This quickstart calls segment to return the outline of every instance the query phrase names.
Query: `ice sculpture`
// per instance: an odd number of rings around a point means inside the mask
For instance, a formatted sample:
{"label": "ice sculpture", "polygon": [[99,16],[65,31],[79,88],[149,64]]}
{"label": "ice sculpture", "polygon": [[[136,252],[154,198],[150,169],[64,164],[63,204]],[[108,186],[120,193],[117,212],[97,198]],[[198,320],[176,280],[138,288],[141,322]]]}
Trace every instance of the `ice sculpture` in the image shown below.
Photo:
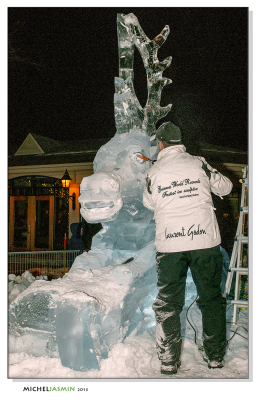
{"label": "ice sculpture", "polygon": [[[156,143],[151,143],[150,136],[155,130],[155,123],[169,112],[171,105],[160,107],[161,88],[172,81],[162,77],[163,70],[170,65],[171,57],[160,63],[157,57],[157,50],[165,41],[169,33],[168,25],[154,40],[149,40],[141,28],[137,19],[133,14],[125,15],[120,14],[117,19],[119,48],[119,67],[120,77],[115,79],[115,93],[114,97],[115,117],[117,131],[114,137],[98,151],[94,161],[94,174],[82,180],[79,201],[81,205],[81,214],[87,222],[102,222],[103,229],[93,237],[91,250],[82,254],[76,258],[69,272],[63,278],[46,282],[35,282],[13,302],[10,308],[9,322],[11,329],[10,339],[11,351],[24,351],[24,345],[28,353],[54,356],[58,353],[64,366],[83,371],[98,369],[100,360],[106,357],[112,346],[121,341],[136,328],[138,323],[148,315],[156,294],[155,231],[153,212],[145,208],[142,203],[142,198],[145,181],[145,172],[150,166],[150,162],[138,157],[138,155],[154,159],[157,152]],[[134,45],[140,51],[147,74],[148,99],[144,109],[140,105],[133,89],[133,57]],[[190,295],[195,296],[194,289]]]}

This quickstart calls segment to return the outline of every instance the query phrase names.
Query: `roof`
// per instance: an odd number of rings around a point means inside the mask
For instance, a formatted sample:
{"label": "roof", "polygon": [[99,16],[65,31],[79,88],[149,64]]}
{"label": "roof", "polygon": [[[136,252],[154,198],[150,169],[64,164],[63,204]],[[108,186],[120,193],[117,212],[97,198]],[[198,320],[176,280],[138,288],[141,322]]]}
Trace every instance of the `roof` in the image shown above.
{"label": "roof", "polygon": [[52,151],[58,152],[60,148],[61,147],[62,147],[61,143],[53,139],[52,139],[38,135],[29,133],[18,149],[15,153],[14,155],[16,156],[34,154],[43,154]]}
{"label": "roof", "polygon": [[9,167],[14,166],[34,165],[57,164],[69,163],[92,162],[93,161],[98,150],[101,146],[108,142],[110,138],[87,140],[78,140],[61,142],[56,140],[39,135],[30,133],[21,144],[19,148],[13,151],[9,154],[8,161]]}
{"label": "roof", "polygon": [[[14,154],[9,154],[8,161],[9,166],[39,165],[52,164],[90,162],[92,163],[99,148],[110,140],[110,138],[95,139],[89,140],[88,139],[82,140],[67,141],[63,142],[38,135],[30,133],[19,147]],[[201,143],[199,147],[200,155],[206,158],[207,162],[247,164],[248,162],[248,156],[247,152],[241,150],[212,145],[205,143]]]}
{"label": "roof", "polygon": [[207,143],[201,143],[200,146],[200,155],[206,158],[207,162],[228,163],[244,164],[248,164],[248,152],[242,150],[226,147],[216,145],[212,145]]}
{"label": "roof", "polygon": [[8,157],[8,167],[21,166],[40,165],[55,164],[76,163],[93,162],[94,158],[95,158],[96,152],[92,153],[74,154],[75,153],[69,154],[57,155],[53,154],[49,155],[33,155],[11,156]]}

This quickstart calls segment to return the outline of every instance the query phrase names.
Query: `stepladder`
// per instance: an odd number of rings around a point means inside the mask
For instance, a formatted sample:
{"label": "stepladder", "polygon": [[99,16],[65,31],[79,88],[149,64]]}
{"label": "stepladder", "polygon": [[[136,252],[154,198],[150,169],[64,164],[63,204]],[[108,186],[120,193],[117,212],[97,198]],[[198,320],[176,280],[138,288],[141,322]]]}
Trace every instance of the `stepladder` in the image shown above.
{"label": "stepladder", "polygon": [[225,289],[225,293],[224,294],[227,300],[231,303],[234,308],[233,315],[233,324],[237,324],[238,315],[239,309],[244,309],[248,307],[248,165],[242,170],[243,174],[243,178],[239,181],[242,183],[239,217],[236,234],[233,247]]}

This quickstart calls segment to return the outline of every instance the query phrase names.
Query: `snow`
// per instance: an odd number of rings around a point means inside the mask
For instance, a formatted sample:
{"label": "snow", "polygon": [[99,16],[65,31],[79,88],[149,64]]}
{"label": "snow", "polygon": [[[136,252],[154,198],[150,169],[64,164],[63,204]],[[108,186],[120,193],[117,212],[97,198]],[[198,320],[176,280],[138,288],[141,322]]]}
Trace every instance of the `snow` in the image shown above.
{"label": "snow", "polygon": [[[249,367],[248,362],[248,310],[240,310],[238,324],[234,326],[228,323],[228,327],[227,338],[232,338],[229,342],[225,359],[225,368],[212,370],[208,369],[207,364],[203,359],[201,353],[198,349],[198,345],[201,344],[201,334],[202,330],[201,317],[201,313],[195,302],[188,312],[188,318],[195,329],[197,333],[197,344],[195,344],[194,335],[194,331],[185,317],[186,309],[182,312],[182,324],[183,346],[181,360],[181,366],[176,376],[168,377],[160,374],[160,363],[157,357],[156,351],[155,334],[155,326],[146,325],[144,321],[142,323],[143,326],[139,327],[121,343],[116,344],[109,353],[108,358],[101,361],[99,370],[84,372],[75,371],[66,367],[63,367],[59,358],[37,357],[30,356],[26,352],[9,354],[9,378],[16,379],[110,379],[170,379],[174,380],[183,379],[247,379]],[[232,306],[227,313],[227,318],[228,322],[232,320]]]}
{"label": "snow", "polygon": [[48,277],[42,275],[35,277],[28,271],[26,271],[20,276],[20,275],[16,276],[15,274],[9,274],[8,277],[8,300],[9,304],[15,300],[17,296],[25,290],[36,280],[48,280]]}
{"label": "snow", "polygon": [[[76,371],[62,366],[60,358],[37,357],[31,356],[25,352],[21,353],[9,354],[9,380],[12,379],[12,393],[16,392],[18,397],[27,399],[29,395],[23,391],[24,387],[57,390],[58,387],[71,387],[76,389],[73,394],[62,394],[62,396],[71,396],[84,394],[88,398],[99,400],[103,398],[122,399],[142,398],[157,399],[167,396],[175,398],[195,400],[208,399],[225,399],[237,395],[238,399],[247,398],[254,399],[254,384],[247,386],[249,365],[248,356],[248,309],[241,311],[237,327],[228,324],[228,338],[234,337],[229,342],[225,359],[225,367],[221,369],[209,370],[194,340],[194,332],[185,317],[186,309],[182,313],[182,324],[183,346],[181,360],[181,366],[176,375],[172,376],[165,376],[160,374],[160,363],[157,357],[155,341],[155,326],[147,327],[139,334],[139,327],[121,343],[116,344],[109,353],[108,358],[100,361],[100,370],[85,372]],[[197,332],[197,344],[201,343],[201,333],[202,327],[200,311],[195,302],[188,312],[188,317]],[[227,321],[232,320],[232,306],[227,313]],[[237,328],[237,335],[233,333]],[[38,390],[35,394],[40,395]]]}

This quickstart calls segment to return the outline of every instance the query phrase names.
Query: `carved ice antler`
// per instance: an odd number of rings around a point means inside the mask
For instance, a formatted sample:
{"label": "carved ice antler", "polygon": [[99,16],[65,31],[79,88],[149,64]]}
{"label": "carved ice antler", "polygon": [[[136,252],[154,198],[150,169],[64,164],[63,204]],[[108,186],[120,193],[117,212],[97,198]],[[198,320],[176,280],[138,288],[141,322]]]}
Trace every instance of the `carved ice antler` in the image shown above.
{"label": "carved ice antler", "polygon": [[[115,114],[117,130],[120,133],[127,131],[135,126],[145,129],[150,136],[156,131],[155,126],[156,122],[163,117],[171,110],[172,103],[165,107],[160,107],[161,93],[164,86],[173,82],[169,79],[161,77],[163,72],[171,63],[172,57],[166,58],[163,62],[159,62],[157,55],[158,50],[165,41],[169,34],[169,26],[166,25],[162,32],[152,40],[147,37],[141,27],[137,18],[133,13],[126,15],[118,14],[117,21],[119,48],[119,74],[120,78],[116,78],[115,83],[116,91],[114,103],[115,103]],[[134,46],[137,47],[141,55],[147,75],[148,98],[144,110],[140,105],[135,93],[133,85],[133,68]]]}

